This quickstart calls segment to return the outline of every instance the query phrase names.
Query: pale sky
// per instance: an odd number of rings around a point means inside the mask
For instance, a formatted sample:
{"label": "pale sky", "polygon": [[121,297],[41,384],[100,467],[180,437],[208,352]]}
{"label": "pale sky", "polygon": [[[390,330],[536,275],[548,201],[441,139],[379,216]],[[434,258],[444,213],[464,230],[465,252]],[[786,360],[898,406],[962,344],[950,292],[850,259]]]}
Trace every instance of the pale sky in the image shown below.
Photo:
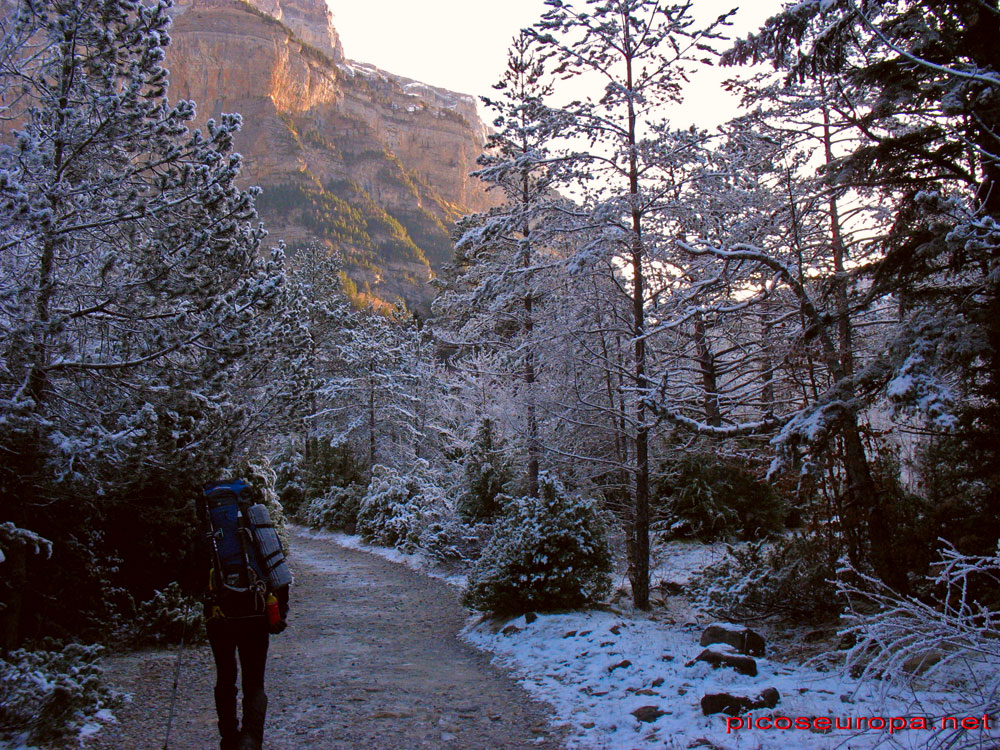
{"label": "pale sky", "polygon": [[[504,68],[508,44],[521,28],[533,24],[545,9],[543,0],[504,0],[488,3],[481,0],[327,0],[346,55],[349,59],[372,64],[393,73],[459,92],[476,95],[489,95]],[[671,117],[679,127],[692,121],[705,125],[721,122],[736,113],[735,104],[720,87],[720,81],[732,75],[731,70],[705,72],[692,86],[685,105]],[[781,6],[780,0],[695,0],[695,10],[699,18],[712,18],[734,7],[741,6],[734,20],[733,33],[739,34],[754,30]]]}

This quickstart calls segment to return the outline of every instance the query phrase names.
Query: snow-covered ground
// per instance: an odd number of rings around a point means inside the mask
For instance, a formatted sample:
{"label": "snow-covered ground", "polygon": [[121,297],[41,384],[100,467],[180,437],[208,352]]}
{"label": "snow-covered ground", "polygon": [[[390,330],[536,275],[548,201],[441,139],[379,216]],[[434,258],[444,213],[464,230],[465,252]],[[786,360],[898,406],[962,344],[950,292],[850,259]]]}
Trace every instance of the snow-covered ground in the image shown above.
{"label": "snow-covered ground", "polygon": [[662,582],[670,582],[683,585],[688,584],[695,575],[707,566],[723,559],[726,554],[727,545],[720,542],[709,544],[685,540],[675,540],[656,544],[651,551],[651,561],[650,580],[653,587]]}
{"label": "snow-covered ground", "polygon": [[[871,691],[833,674],[757,658],[758,676],[750,677],[726,668],[714,669],[703,661],[688,666],[703,649],[698,643],[704,625],[673,625],[632,612],[592,611],[578,613],[540,614],[530,623],[522,616],[498,630],[491,623],[480,621],[468,627],[462,637],[482,649],[496,653],[498,662],[514,669],[529,692],[553,705],[556,715],[563,718],[569,731],[568,747],[590,750],[658,749],[700,747],[725,749],[796,748],[815,750],[839,748],[872,748],[889,737],[878,730],[836,730],[825,733],[796,728],[770,729],[776,717],[803,718],[830,717],[830,727],[867,717],[889,717]],[[754,697],[769,686],[777,689],[781,698],[777,708],[749,712],[752,721],[763,721],[764,728],[748,727],[746,715],[736,720],[721,714],[704,716],[699,702],[705,694],[724,693]],[[924,747],[931,732],[916,729],[892,733],[903,747]],[[632,712],[650,706],[664,713],[653,722],[639,721]],[[890,715],[903,716],[898,706]]]}
{"label": "snow-covered ground", "polygon": [[[576,750],[676,750],[698,747],[719,750],[772,750],[779,747],[807,750],[866,750],[877,747],[924,748],[941,741],[941,715],[982,723],[982,718],[951,713],[948,695],[923,692],[893,699],[876,694],[877,684],[861,685],[843,675],[795,663],[756,658],[758,673],[755,678],[693,660],[703,649],[698,640],[710,619],[680,618],[612,608],[601,610],[523,616],[501,623],[483,618],[471,618],[461,636],[472,645],[495,655],[496,661],[512,670],[529,693],[551,705],[567,733],[567,746]],[[677,541],[660,550],[652,579],[686,583],[697,570],[721,556],[723,548]],[[722,714],[703,715],[700,698],[716,692],[756,698],[765,688],[776,688],[781,698],[775,709],[757,709],[734,719]],[[364,544],[357,536],[301,530],[299,532],[376,554],[461,587],[463,577],[448,574],[426,559]],[[989,719],[990,731],[981,735],[978,728],[969,736],[991,737],[983,747],[993,747],[998,734]],[[642,722],[632,713],[643,708],[660,715],[652,721]],[[921,728],[919,718],[932,716],[926,728]]]}

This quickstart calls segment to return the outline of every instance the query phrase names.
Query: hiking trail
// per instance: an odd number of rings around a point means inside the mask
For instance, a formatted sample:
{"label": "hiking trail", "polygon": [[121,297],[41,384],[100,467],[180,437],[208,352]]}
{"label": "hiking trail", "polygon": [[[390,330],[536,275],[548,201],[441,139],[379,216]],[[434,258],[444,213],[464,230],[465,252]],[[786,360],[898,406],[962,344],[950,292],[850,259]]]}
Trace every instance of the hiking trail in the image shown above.
{"label": "hiking trail", "polygon": [[[264,739],[265,750],[412,750],[418,748],[453,748],[457,750],[558,750],[558,731],[546,723],[546,707],[532,701],[511,677],[489,663],[490,658],[455,637],[468,616],[454,587],[368,553],[349,549],[293,531],[293,543],[289,558],[295,575],[288,630],[271,638],[266,683],[270,703]],[[114,712],[119,719],[85,741],[86,750],[154,749],[163,748],[177,652],[173,649],[111,656],[105,660],[107,682],[132,698]],[[185,648],[169,750],[205,750],[218,746],[213,699],[214,664],[207,643]]]}

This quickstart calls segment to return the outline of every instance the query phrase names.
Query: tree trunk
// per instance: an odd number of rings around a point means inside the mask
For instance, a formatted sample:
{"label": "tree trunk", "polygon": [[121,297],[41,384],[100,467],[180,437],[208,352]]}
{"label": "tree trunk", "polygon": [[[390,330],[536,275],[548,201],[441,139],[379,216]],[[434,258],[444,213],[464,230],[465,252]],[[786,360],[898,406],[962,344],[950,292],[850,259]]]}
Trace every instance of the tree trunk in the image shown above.
{"label": "tree trunk", "polygon": [[[631,264],[633,275],[633,302],[634,378],[636,387],[640,394],[647,387],[644,296],[645,286],[643,263],[645,252],[642,235],[642,214],[636,202],[639,196],[635,102],[630,96],[628,103],[629,195],[633,199],[631,212],[632,230]],[[641,394],[635,405],[636,432],[635,443],[635,479],[633,537],[635,553],[635,569],[631,580],[634,605],[640,609],[649,609],[649,477],[648,448],[649,428],[646,421],[646,406]],[[626,53],[626,84],[628,91],[633,92],[632,56]]]}
{"label": "tree trunk", "polygon": [[375,403],[375,386],[373,377],[370,373],[368,380],[369,394],[368,409],[369,447],[369,476],[371,476],[375,465],[376,455],[376,426]]}
{"label": "tree trunk", "polygon": [[[539,466],[540,450],[535,403],[535,372],[533,330],[533,298],[530,284],[523,298],[524,317],[523,328],[526,348],[524,368],[524,381],[525,381],[528,442],[528,462],[527,473],[528,496],[538,497],[539,489]],[[524,247],[522,267],[528,270],[531,266],[531,226],[526,223],[522,228]],[[522,172],[522,204],[526,211],[531,202],[530,185],[530,176],[526,168]],[[522,153],[528,153],[528,145],[525,140],[522,144]],[[526,273],[525,280],[527,284],[531,275]]]}
{"label": "tree trunk", "polygon": [[713,355],[707,339],[705,321],[700,313],[694,317],[694,337],[698,364],[702,377],[702,382],[704,394],[703,407],[707,424],[717,427],[721,425],[721,416],[719,407],[717,377],[717,371]]}
{"label": "tree trunk", "polygon": [[[539,487],[539,466],[540,446],[539,442],[534,389],[535,378],[534,355],[530,342],[525,358],[524,377],[526,388],[526,400],[528,443],[528,495],[532,497],[538,497]],[[531,317],[531,300],[530,295],[525,298],[526,321],[525,326],[525,331],[530,340],[533,324]]]}
{"label": "tree trunk", "polygon": [[[846,514],[842,521],[845,539],[855,540],[847,545],[849,556],[856,565],[862,555],[864,543],[859,532],[867,528],[867,541],[870,560],[875,572],[885,583],[898,591],[904,592],[908,589],[905,571],[895,561],[892,536],[888,514],[873,478],[860,432],[856,411],[852,408],[842,421],[841,430],[845,448]],[[836,194],[831,191],[829,198],[831,245],[835,276],[833,282],[832,295],[837,321],[839,357],[839,378],[853,378],[854,372],[853,334],[847,289],[848,281],[845,262],[846,256]],[[823,106],[823,130],[825,159],[828,166],[833,163],[831,126],[829,110]],[[821,82],[821,91],[825,99],[825,88]]]}
{"label": "tree trunk", "polygon": [[762,385],[760,410],[765,415],[773,415],[775,402],[774,381],[774,362],[773,347],[771,342],[772,332],[772,326],[768,316],[768,304],[763,302],[763,313],[760,318],[761,324],[761,349],[762,353],[761,370]]}

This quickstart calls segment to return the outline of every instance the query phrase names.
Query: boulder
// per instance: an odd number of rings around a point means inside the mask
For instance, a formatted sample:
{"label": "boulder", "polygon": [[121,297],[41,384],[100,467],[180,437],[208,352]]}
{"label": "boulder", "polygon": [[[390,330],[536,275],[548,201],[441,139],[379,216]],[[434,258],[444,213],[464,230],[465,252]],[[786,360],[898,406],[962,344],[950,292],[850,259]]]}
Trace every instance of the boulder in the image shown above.
{"label": "boulder", "polygon": [[706,694],[700,701],[702,711],[705,716],[722,713],[733,717],[753,709],[753,701],[749,698],[741,696],[736,696],[726,693]]}
{"label": "boulder", "polygon": [[777,689],[773,687],[770,687],[763,690],[760,694],[757,700],[758,705],[755,705],[754,708],[774,708],[780,701],[780,695]]}
{"label": "boulder", "polygon": [[722,666],[729,667],[742,674],[750,676],[756,676],[758,672],[755,660],[747,656],[737,654],[723,653],[709,649],[705,649],[693,661],[688,664],[689,667],[698,661],[704,661],[710,664],[715,668]]}
{"label": "boulder", "polygon": [[648,705],[650,706],[643,706],[631,712],[640,722],[650,723],[667,714],[657,706]]}
{"label": "boulder", "polygon": [[727,693],[707,694],[701,700],[701,706],[704,716],[718,713],[724,713],[731,716],[735,716],[746,711],[774,708],[780,700],[780,696],[777,690],[773,687],[764,689],[757,697],[735,696]]}
{"label": "boulder", "polygon": [[700,639],[700,645],[705,646],[716,644],[728,644],[740,653],[752,656],[763,656],[765,651],[765,642],[762,636],[748,628],[719,623],[707,626]]}

